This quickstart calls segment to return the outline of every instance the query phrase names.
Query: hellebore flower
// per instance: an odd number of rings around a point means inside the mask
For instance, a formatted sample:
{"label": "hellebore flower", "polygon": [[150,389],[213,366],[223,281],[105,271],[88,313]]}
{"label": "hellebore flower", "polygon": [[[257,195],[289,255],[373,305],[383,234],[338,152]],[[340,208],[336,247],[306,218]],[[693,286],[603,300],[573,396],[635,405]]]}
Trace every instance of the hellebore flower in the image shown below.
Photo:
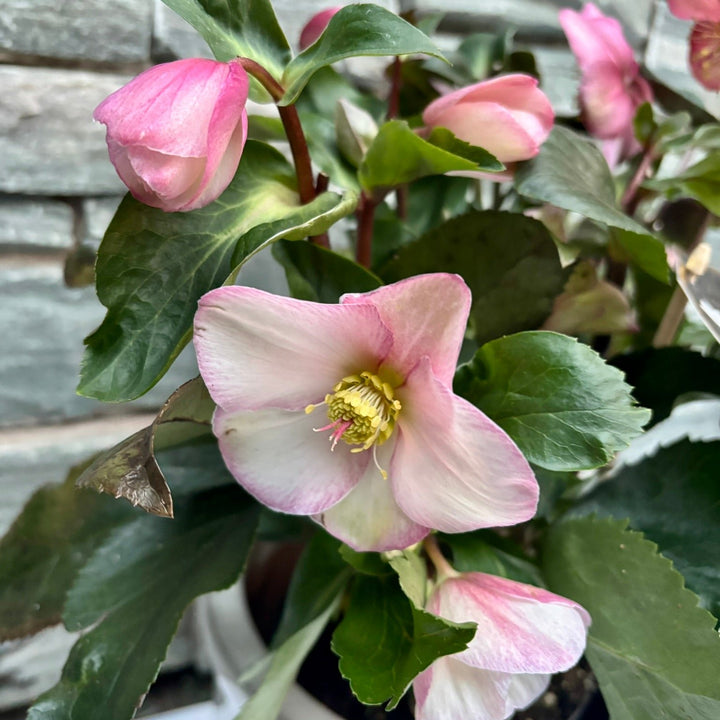
{"label": "hellebore flower", "polygon": [[201,298],[195,321],[194,339],[200,372],[217,407],[212,425],[227,467],[241,485],[264,504],[283,513],[310,515],[333,534],[360,551],[402,549],[422,539],[432,527],[453,533],[481,527],[511,525],[533,517],[539,490],[530,467],[510,438],[478,409],[452,392],[452,381],[470,307],[470,292],[460,277],[441,273],[412,277],[369,293],[344,295],[336,306],[275,296],[255,289],[237,286],[215,289]]}
{"label": "hellebore flower", "polygon": [[470,572],[449,577],[441,582],[430,596],[426,610],[438,616],[456,622],[476,621],[478,628],[467,649],[457,654],[440,658],[414,680],[413,687],[416,700],[416,720],[447,720],[452,717],[467,720],[505,720],[516,710],[527,707],[546,690],[551,674],[568,669],[577,663],[585,649],[587,628],[591,621],[589,614],[577,603],[536,587],[478,572]]}
{"label": "hellebore flower", "polygon": [[299,41],[299,47],[301,51],[304,50],[316,41],[324,31],[332,18],[338,11],[342,9],[342,6],[335,6],[319,12],[312,17],[302,29]]}
{"label": "hellebore flower", "polygon": [[720,2],[717,0],[668,0],[668,6],[671,13],[681,19],[686,19],[716,22],[720,22]]}
{"label": "hellebore flower", "polygon": [[531,76],[520,74],[511,74],[487,80],[442,96],[430,103],[423,112],[423,122],[430,127],[444,127],[452,131],[459,139],[487,150],[504,163],[526,160],[535,156],[551,131],[554,120],[554,113],[548,98],[537,86],[537,80]]}
{"label": "hellebore flower", "polygon": [[689,62],[692,74],[698,82],[708,89],[716,91],[720,89],[720,2],[716,0],[668,0],[669,9],[677,18],[697,20],[690,34],[689,53]]}
{"label": "hellebore flower", "polygon": [[245,108],[249,82],[245,71],[238,61],[222,63],[207,59],[186,59],[155,66],[147,70],[104,100],[95,110],[94,118],[107,126],[106,137],[110,158],[118,174],[137,200],[168,212],[193,210],[213,202],[226,188],[236,172],[247,136],[247,114]]}
{"label": "hellebore flower", "polygon": [[604,141],[603,151],[611,166],[621,159],[632,155],[641,149],[634,135],[633,120],[638,107],[645,102],[650,102],[653,97],[651,88],[645,79],[641,77],[639,65],[635,60],[632,49],[624,38],[622,27],[618,21],[601,13],[595,5],[588,2],[580,13],[565,8],[559,12],[559,20],[578,63],[581,72],[580,101],[583,120],[589,132]]}

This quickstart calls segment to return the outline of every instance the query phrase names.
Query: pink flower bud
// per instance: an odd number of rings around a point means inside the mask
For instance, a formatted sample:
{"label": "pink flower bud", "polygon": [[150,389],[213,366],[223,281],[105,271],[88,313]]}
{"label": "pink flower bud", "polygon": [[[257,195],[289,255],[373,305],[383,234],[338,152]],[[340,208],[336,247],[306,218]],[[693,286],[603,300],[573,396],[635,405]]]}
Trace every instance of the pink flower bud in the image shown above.
{"label": "pink flower bud", "polygon": [[705,21],[720,22],[720,2],[717,0],[668,0],[668,5],[670,12],[678,18]]}
{"label": "pink flower bud", "polygon": [[206,59],[188,59],[155,66],[147,70],[104,100],[95,110],[94,118],[108,127],[106,137],[110,158],[118,174],[135,198],[146,204],[169,212],[193,210],[211,203],[225,190],[235,174],[247,137],[247,114],[245,108],[248,91],[248,77],[239,62],[222,63]]}
{"label": "pink flower bud", "polygon": [[338,11],[342,9],[342,6],[335,6],[322,11],[314,15],[302,29],[299,42],[299,47],[301,51],[305,49],[314,43],[324,31],[332,18]]}
{"label": "pink flower bud", "polygon": [[689,60],[692,73],[696,80],[708,89],[716,91],[720,90],[720,22],[710,22],[703,21],[695,24],[690,36],[690,51]]}
{"label": "pink flower bud", "polygon": [[633,121],[637,109],[641,104],[652,100],[652,91],[649,85],[640,75],[639,65],[634,58],[632,49],[626,41],[619,21],[602,14],[593,4],[588,3],[580,13],[568,9],[560,10],[559,20],[578,63],[582,75],[580,89],[580,103],[584,122],[589,132],[599,138],[614,141],[619,158],[629,156],[641,149],[634,136]]}
{"label": "pink flower bud", "polygon": [[486,149],[504,163],[525,160],[535,156],[552,129],[554,114],[549,100],[537,86],[537,80],[531,76],[520,74],[511,74],[491,79],[447,94],[429,104],[423,114],[423,122],[430,127],[442,126],[449,129],[461,140]]}

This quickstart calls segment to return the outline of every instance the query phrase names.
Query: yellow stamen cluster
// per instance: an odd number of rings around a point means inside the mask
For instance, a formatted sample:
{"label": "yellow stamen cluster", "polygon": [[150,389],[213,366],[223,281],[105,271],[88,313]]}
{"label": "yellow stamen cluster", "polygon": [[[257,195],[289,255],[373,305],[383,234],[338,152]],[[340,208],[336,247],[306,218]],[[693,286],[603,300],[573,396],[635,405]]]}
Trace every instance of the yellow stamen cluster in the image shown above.
{"label": "yellow stamen cluster", "polygon": [[[369,449],[372,445],[381,445],[391,436],[402,404],[394,397],[394,388],[382,379],[368,371],[345,377],[333,389],[333,393],[326,395],[325,400],[328,418],[334,423],[351,422],[341,437],[348,444],[362,446],[351,451],[358,452]],[[310,406],[306,411],[310,412],[314,406]]]}

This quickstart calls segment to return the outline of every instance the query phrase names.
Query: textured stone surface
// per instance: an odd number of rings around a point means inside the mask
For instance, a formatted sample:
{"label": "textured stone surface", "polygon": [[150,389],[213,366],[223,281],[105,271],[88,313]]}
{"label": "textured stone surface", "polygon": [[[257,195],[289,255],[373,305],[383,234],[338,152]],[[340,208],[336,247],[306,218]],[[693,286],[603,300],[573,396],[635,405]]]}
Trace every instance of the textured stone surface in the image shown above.
{"label": "textured stone surface", "polygon": [[563,117],[575,116],[579,110],[577,99],[580,77],[576,62],[571,52],[563,47],[538,47],[530,47],[534,54],[542,82],[542,88],[549,98],[557,115]]}
{"label": "textured stone surface", "polygon": [[0,246],[1,250],[46,248],[53,249],[67,249],[73,245],[73,210],[69,204],[59,201],[41,198],[0,197]]}
{"label": "textured stone surface", "polygon": [[151,8],[147,0],[123,0],[109,6],[105,0],[72,0],[59,3],[55,0],[3,0],[0,15],[0,49],[11,56],[34,55],[72,60],[87,60],[109,62],[133,62],[149,60],[151,30]]}
{"label": "textured stone surface", "polygon": [[648,69],[660,80],[673,89],[690,98],[716,116],[720,116],[720,94],[706,90],[692,77],[688,63],[688,38],[693,22],[678,19],[671,14],[665,4],[660,2],[657,8],[647,45],[644,62]]}
{"label": "textured stone surface", "polygon": [[104,315],[104,309],[95,297],[94,288],[70,289],[63,286],[61,263],[0,258],[0,335],[3,339],[3,345],[13,351],[0,353],[0,425],[29,424],[36,422],[53,422],[69,418],[159,406],[178,385],[197,374],[192,348],[187,348],[178,359],[169,374],[147,395],[130,404],[121,405],[107,404],[77,396],[75,392],[83,349],[83,338],[99,324]]}
{"label": "textured stone surface", "polygon": [[128,75],[102,74],[79,71],[3,66],[0,70],[0,154],[2,166],[0,177],[0,191],[41,195],[79,195],[116,194],[122,192],[124,188],[108,159],[104,138],[104,127],[92,120],[92,111],[105,97],[130,79]]}
{"label": "textured stone surface", "polygon": [[118,197],[100,198],[89,198],[83,202],[84,230],[83,242],[91,246],[97,247],[102,239],[107,228],[123,196]]}

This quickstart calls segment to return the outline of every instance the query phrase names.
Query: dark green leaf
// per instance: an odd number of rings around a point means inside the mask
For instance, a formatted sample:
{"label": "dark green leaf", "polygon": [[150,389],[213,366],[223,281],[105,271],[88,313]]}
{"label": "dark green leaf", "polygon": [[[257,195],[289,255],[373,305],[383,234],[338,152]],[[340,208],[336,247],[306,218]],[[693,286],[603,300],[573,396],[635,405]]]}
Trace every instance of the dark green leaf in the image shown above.
{"label": "dark green leaf", "polygon": [[12,639],[35,633],[60,621],[66,594],[77,573],[95,549],[116,526],[131,520],[137,516],[128,505],[115,502],[109,498],[76,489],[75,481],[83,468],[79,467],[72,470],[64,484],[46,486],[35,492],[0,544],[0,641]]}
{"label": "dark green leaf", "polygon": [[282,219],[256,226],[239,239],[232,260],[232,265],[236,267],[256,253],[279,239],[298,240],[325,232],[338,220],[352,212],[357,204],[358,195],[348,192],[344,197],[329,191],[318,196],[309,203],[296,207],[285,215]]}
{"label": "dark green leaf", "polygon": [[715,215],[720,215],[720,159],[715,152],[703,160],[689,168],[680,174],[668,179],[656,181],[647,181],[644,186],[658,190],[667,191],[672,198],[680,195],[694,198]]}
{"label": "dark green leaf", "polygon": [[251,228],[296,212],[298,203],[293,169],[281,153],[266,145],[248,140],[237,174],[229,187],[217,201],[204,208],[186,213],[168,213],[146,206],[127,196],[120,206],[100,247],[96,271],[98,298],[109,309],[102,325],[86,339],[87,346],[78,393],[106,401],[125,401],[142,395],[159,380],[188,340],[198,299],[206,292],[222,284],[232,270],[230,261],[238,239]]}
{"label": "dark green leaf", "polygon": [[276,260],[284,267],[292,296],[301,299],[326,303],[337,303],[342,294],[348,292],[368,292],[379,287],[382,283],[374,274],[347,258],[331,251],[313,244],[285,241],[281,240],[274,245],[272,251]]}
{"label": "dark green leaf", "polygon": [[123,497],[136,506],[162,517],[173,517],[173,506],[171,493],[155,457],[155,450],[169,447],[209,433],[214,406],[202,379],[198,377],[184,384],[168,399],[153,423],[132,435],[98,457],[78,478],[77,486],[107,493],[116,498]]}
{"label": "dark green leaf", "polygon": [[539,570],[528,558],[524,557],[521,550],[510,541],[504,540],[491,531],[482,530],[466,533],[438,535],[439,541],[448,546],[452,553],[452,566],[460,572],[481,572],[508,578],[520,582],[541,586],[543,585]]}
{"label": "dark green leaf", "polygon": [[293,575],[287,594],[280,623],[273,637],[272,645],[276,648],[290,638],[290,636],[325,612],[343,590],[352,572],[339,553],[340,542],[322,530],[318,530],[302,554]]}
{"label": "dark green leaf", "polygon": [[395,576],[374,577],[369,575],[358,575],[355,580],[349,606],[343,619],[333,635],[332,648],[340,657],[339,667],[343,676],[348,679],[356,696],[365,704],[379,704],[389,699],[388,709],[395,707],[415,676],[439,657],[462,651],[475,634],[475,623],[454,624],[415,608],[401,589]]}
{"label": "dark green leaf", "polygon": [[[565,128],[556,125],[547,141],[543,144],[537,157],[521,165],[515,173],[515,187],[519,193],[535,200],[547,202],[609,226],[627,231],[618,235],[618,241],[641,268],[661,281],[667,281],[668,273],[667,265],[662,266],[660,262],[661,242],[634,220],[619,210],[616,205],[614,181],[602,153],[593,143]],[[633,239],[632,234],[641,236]]]}
{"label": "dark green leaf", "polygon": [[163,2],[187,21],[202,35],[218,60],[226,62],[236,57],[246,57],[256,61],[276,78],[280,78],[290,58],[290,48],[275,16],[271,3],[267,0],[163,0]]}
{"label": "dark green leaf", "polygon": [[359,552],[354,550],[348,546],[343,544],[340,549],[340,554],[346,563],[360,573],[379,576],[392,574],[392,570],[388,564],[379,553],[373,552]]}
{"label": "dark green leaf", "polygon": [[477,406],[504,429],[513,438],[530,462],[547,469],[574,471],[603,465],[640,433],[650,414],[648,410],[636,406],[621,372],[605,363],[595,351],[565,335],[547,332],[526,332],[498,339],[482,346],[471,362],[458,368],[454,383],[456,392]]}
{"label": "dark green leaf", "polygon": [[422,53],[442,58],[442,54],[424,33],[384,8],[369,3],[345,6],[330,21],[320,39],[291,61],[284,72],[283,81],[286,91],[281,103],[290,104],[294,102],[312,75],[320,69],[345,58],[357,56],[386,56]]}
{"label": "dark green leaf", "polygon": [[68,595],[63,619],[71,631],[95,625],[73,647],[58,684],[39,698],[28,714],[29,720],[76,720],[96,718],[101,707],[103,720],[129,720],[153,680],[186,605],[196,596],[230,586],[242,571],[252,540],[259,507],[232,481],[217,486],[217,473],[230,480],[215,445],[194,448],[192,457],[185,451],[177,455],[173,474],[178,485],[187,478],[187,493],[176,494],[176,518],[172,521],[145,514],[111,533],[80,572]]}
{"label": "dark green leaf", "polygon": [[621,229],[616,229],[611,237],[611,253],[615,256],[619,256],[622,261],[629,262],[642,269],[654,278],[666,284],[669,283],[670,273],[664,244],[656,238],[646,234],[641,234]]}
{"label": "dark green leaf", "polygon": [[394,258],[378,272],[387,283],[420,273],[441,271],[459,273],[465,280],[474,294],[471,316],[478,343],[521,330],[536,328],[550,313],[554,297],[562,291],[563,273],[552,236],[542,223],[519,214],[489,211],[470,213],[450,220],[435,228],[416,241],[401,248]]}
{"label": "dark green leaf", "polygon": [[633,394],[640,404],[651,409],[653,413],[652,422],[655,423],[669,416],[676,399],[683,394],[695,392],[720,395],[720,360],[712,357],[705,357],[694,351],[677,347],[649,349],[613,358],[612,363],[626,374],[626,379],[634,388]]}
{"label": "dark green leaf", "polygon": [[720,442],[694,443],[684,440],[668,448],[660,448],[655,455],[635,465],[626,465],[611,479],[604,482],[572,510],[573,514],[587,515],[594,512],[620,519],[629,518],[631,528],[642,531],[649,539],[657,543],[661,552],[671,559],[685,578],[689,588],[700,596],[704,605],[720,618],[720,567],[717,560],[720,555],[720,484],[717,477],[720,464]]}
{"label": "dark green leaf", "polygon": [[[392,120],[382,125],[369,149],[359,170],[360,183],[367,190],[374,190],[381,194],[387,190],[429,175],[441,175],[450,171],[503,170],[503,165],[487,152],[456,139],[449,131],[439,131],[435,136],[448,150],[421,138],[404,121]],[[459,153],[471,155],[470,159]]]}
{"label": "dark green leaf", "polygon": [[715,620],[708,612],[697,607],[697,597],[683,587],[683,579],[668,560],[657,554],[655,545],[638,533],[625,530],[626,521],[587,518],[570,520],[553,526],[548,535],[544,555],[545,576],[551,590],[579,602],[590,612],[593,622],[589,632],[587,655],[613,719],[620,720],[655,720],[660,719],[714,720],[720,716],[720,638],[714,628]]}

